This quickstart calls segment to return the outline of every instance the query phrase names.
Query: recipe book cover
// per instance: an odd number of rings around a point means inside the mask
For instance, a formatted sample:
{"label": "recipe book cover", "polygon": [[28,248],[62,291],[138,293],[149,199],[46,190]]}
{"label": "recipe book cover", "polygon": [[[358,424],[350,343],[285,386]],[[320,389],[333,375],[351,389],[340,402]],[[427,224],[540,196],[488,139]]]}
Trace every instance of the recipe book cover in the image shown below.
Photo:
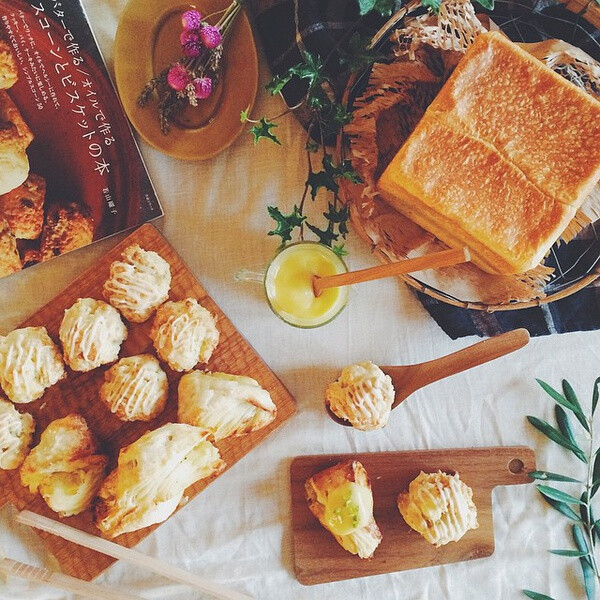
{"label": "recipe book cover", "polygon": [[0,276],[4,276],[155,218],[163,213],[89,25],[82,5],[77,0],[1,0],[0,5]]}

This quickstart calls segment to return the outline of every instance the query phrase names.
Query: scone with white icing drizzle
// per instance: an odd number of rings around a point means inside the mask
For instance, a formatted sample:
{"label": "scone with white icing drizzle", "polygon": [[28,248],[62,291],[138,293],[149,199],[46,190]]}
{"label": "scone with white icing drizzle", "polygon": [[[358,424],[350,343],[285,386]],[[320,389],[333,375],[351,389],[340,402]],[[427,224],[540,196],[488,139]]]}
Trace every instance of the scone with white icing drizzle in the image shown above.
{"label": "scone with white icing drizzle", "polygon": [[193,298],[188,298],[177,302],[171,301],[165,303],[157,310],[150,335],[159,358],[168,364],[170,368],[176,371],[190,371],[197,363],[206,363],[210,358],[219,341],[219,332],[216,326],[216,319],[208,310],[203,307]]}
{"label": "scone with white icing drizzle", "polygon": [[115,361],[118,357],[122,342],[127,338],[127,330],[120,317],[119,313],[116,309],[105,302],[89,298],[79,298],[70,308],[66,310],[59,330],[59,336],[63,347],[64,359],[72,370],[85,372]]}
{"label": "scone with white icing drizzle", "polygon": [[465,534],[469,530],[478,528],[477,510],[473,500],[473,494],[472,489],[460,480],[458,473],[451,475],[439,471],[435,473],[422,473],[410,483],[408,492],[402,492],[398,497],[398,507],[401,514],[408,525],[423,536],[425,540],[437,547],[444,545],[450,542],[460,540]]}
{"label": "scone with white icing drizzle", "polygon": [[168,423],[156,429],[148,432],[131,444],[119,450],[118,467],[111,472],[100,488],[95,504],[95,524],[102,532],[110,537],[115,537],[124,533],[137,530],[165,520],[174,512],[182,500],[185,489],[197,481],[217,474],[225,468],[225,463],[220,457],[219,450],[207,440],[198,428],[186,424]]}
{"label": "scone with white icing drizzle", "polygon": [[35,425],[33,417],[27,413],[20,414],[9,401],[0,398],[0,469],[5,470],[11,470],[19,467],[28,453],[32,441]]}
{"label": "scone with white icing drizzle", "polygon": [[141,323],[147,320],[160,305],[167,300],[171,282],[171,276],[169,264],[156,252],[142,249],[139,245],[135,244],[126,248],[122,254],[122,260],[113,262],[110,267],[110,275],[103,288],[103,294],[110,304],[116,308],[130,322]]}
{"label": "scone with white icing drizzle", "polygon": [[52,421],[42,433],[39,444],[33,448],[23,463],[20,470],[21,483],[33,493],[39,492],[49,507],[63,517],[79,514],[88,508],[104,477],[108,460],[106,456],[97,453],[97,446],[84,418],[77,414],[70,414],[63,418]]}
{"label": "scone with white icing drizzle", "polygon": [[277,409],[269,393],[260,386],[257,381],[249,377],[232,375],[218,372],[210,373],[199,371],[194,371],[183,376],[179,382],[178,393],[178,420],[200,428],[211,440],[215,441],[232,436],[239,436],[262,428],[272,422],[276,415]]}
{"label": "scone with white icing drizzle", "polygon": [[343,369],[341,376],[326,389],[326,402],[334,414],[340,418],[348,421],[357,429],[366,431],[381,428],[387,424],[395,394],[391,378],[387,375],[374,363],[368,361],[351,365]]}
{"label": "scone with white icing drizzle", "polygon": [[150,354],[139,355],[123,358],[105,372],[105,380],[100,389],[100,399],[121,421],[150,421],[163,411],[168,395],[168,383],[166,374],[161,368],[158,360]]}
{"label": "scone with white icing drizzle", "polygon": [[362,463],[350,460],[346,462],[337,464],[314,475],[305,482],[305,491],[309,508],[313,514],[345,550],[362,558],[371,558],[382,540],[382,535],[373,517],[373,497],[370,480]]}
{"label": "scone with white icing drizzle", "polygon": [[12,331],[4,337],[0,336],[0,385],[10,400],[15,403],[29,403],[41,397],[47,389],[66,376],[63,361],[59,350],[47,333],[46,327],[27,327]]}

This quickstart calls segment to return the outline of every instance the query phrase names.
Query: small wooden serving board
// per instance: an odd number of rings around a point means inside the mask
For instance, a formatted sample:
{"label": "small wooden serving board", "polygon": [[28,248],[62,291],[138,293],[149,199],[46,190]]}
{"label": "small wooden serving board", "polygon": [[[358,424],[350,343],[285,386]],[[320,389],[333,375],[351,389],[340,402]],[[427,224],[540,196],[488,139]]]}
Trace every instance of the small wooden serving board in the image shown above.
{"label": "small wooden serving board", "polygon": [[[58,332],[64,311],[80,297],[102,298],[102,285],[109,275],[110,264],[121,257],[122,251],[131,244],[139,244],[143,249],[156,251],[170,264],[172,279],[170,300],[194,297],[216,317],[221,340],[208,364],[196,367],[252,377],[268,390],[278,410],[276,419],[268,427],[244,436],[226,439],[216,443],[228,469],[264,440],[266,436],[292,416],[296,410],[295,401],[283,385],[207,294],[171,246],[152,225],[146,224],[119,243],[54,299],[20,326],[45,326],[55,342],[59,343]],[[34,444],[38,443],[40,434],[51,421],[76,411],[84,417],[100,446],[100,452],[109,455],[109,469],[113,470],[120,449],[138,439],[141,435],[166,423],[177,421],[177,386],[182,373],[176,373],[161,362],[169,381],[169,397],[164,412],[152,421],[125,423],[116,418],[99,400],[98,393],[109,365],[82,374],[68,370],[67,378],[46,391],[43,397],[33,403],[15,406],[19,411],[32,413],[37,423]],[[114,559],[42,532],[38,532],[66,574],[87,580],[93,579],[113,563]],[[0,508],[10,502],[20,510],[26,509],[59,520],[58,516],[48,508],[39,495],[30,494],[20,483],[18,470],[0,472]],[[120,357],[148,352],[155,354],[148,334],[152,323],[152,317],[144,324],[127,323],[128,337],[121,348]],[[79,515],[63,519],[64,523],[90,533],[100,535],[92,521],[92,511],[88,510]],[[157,525],[120,536],[114,541],[131,548],[151,533]],[[193,500],[215,477],[198,482],[186,490],[186,497]]]}
{"label": "small wooden serving board", "polygon": [[[512,485],[532,482],[527,473],[535,469],[535,456],[532,449],[521,446],[374,453],[295,457],[291,467],[292,520],[295,570],[298,581],[304,586],[486,557],[494,553],[494,538],[492,514],[492,489],[499,485]],[[348,460],[358,460],[363,464],[371,480],[374,502],[374,516],[384,538],[371,559],[362,559],[345,551],[309,510],[305,497],[305,481],[319,471]],[[448,473],[458,472],[462,480],[473,489],[473,499],[478,511],[479,529],[468,531],[460,541],[437,548],[427,542],[405,523],[397,507],[397,497],[421,471],[434,472],[438,469]]]}

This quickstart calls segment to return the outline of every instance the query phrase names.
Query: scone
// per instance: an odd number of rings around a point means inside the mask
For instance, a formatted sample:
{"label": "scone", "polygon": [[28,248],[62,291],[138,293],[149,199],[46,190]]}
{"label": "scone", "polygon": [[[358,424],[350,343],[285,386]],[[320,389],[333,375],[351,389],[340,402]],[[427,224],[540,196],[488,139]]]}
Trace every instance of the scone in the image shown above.
{"label": "scone", "polygon": [[6,219],[0,215],[0,278],[22,270],[21,261],[17,246],[16,239],[12,232]]}
{"label": "scone", "polygon": [[178,421],[196,426],[211,440],[216,441],[231,436],[239,436],[262,428],[272,422],[276,415],[277,409],[268,392],[261,387],[256,380],[243,376],[237,376],[219,372],[207,373],[200,371],[194,371],[183,376],[179,382],[178,393]]}
{"label": "scone", "polygon": [[451,475],[439,471],[435,473],[422,473],[410,483],[408,492],[401,492],[398,497],[398,507],[401,514],[408,525],[423,536],[426,541],[437,547],[444,545],[452,541],[459,541],[468,530],[478,528],[477,515],[477,510],[473,500],[473,494],[472,489],[460,480],[458,473]]}
{"label": "scone", "polygon": [[41,397],[46,389],[53,385],[66,376],[63,362],[59,350],[47,333],[45,327],[27,327],[12,331],[5,337],[0,336],[0,385],[10,400],[15,403],[29,403]]}
{"label": "scone", "polygon": [[70,308],[66,310],[59,330],[59,336],[62,344],[65,361],[70,368],[76,371],[89,371],[100,366],[117,360],[121,344],[127,337],[127,330],[121,319],[117,310],[105,302],[89,298],[79,298]]}
{"label": "scone", "polygon": [[348,421],[357,429],[366,431],[381,428],[387,424],[395,394],[391,378],[382,371],[377,365],[367,361],[348,366],[344,368],[339,378],[326,389],[326,401],[332,412],[340,418]]}
{"label": "scone", "polygon": [[171,280],[170,265],[156,252],[143,250],[138,244],[127,247],[122,254],[122,260],[113,262],[110,268],[110,275],[103,288],[103,295],[111,305],[118,309],[125,318],[131,322],[140,323],[146,321],[159,306],[168,299]]}
{"label": "scone", "polygon": [[7,89],[13,86],[18,81],[18,68],[16,59],[9,44],[5,41],[0,39],[0,89]]}
{"label": "scone", "polygon": [[206,363],[210,358],[219,341],[219,332],[216,326],[216,318],[193,298],[175,302],[171,301],[164,304],[157,310],[150,335],[159,358],[168,364],[170,368],[176,371],[189,371],[198,363]]}
{"label": "scone", "polygon": [[45,261],[89,244],[93,241],[94,231],[94,221],[90,209],[85,205],[72,202],[64,205],[54,205],[48,210],[42,233],[40,253],[40,260]]}
{"label": "scone", "polygon": [[168,385],[167,376],[161,368],[158,360],[150,354],[146,354],[123,358],[105,372],[105,380],[100,389],[100,399],[118,418],[124,421],[149,421],[162,412],[165,406],[168,394]]}
{"label": "scone", "polygon": [[306,481],[305,488],[309,509],[320,522],[334,537],[345,550],[362,558],[371,558],[383,538],[373,516],[373,498],[370,481],[363,465],[357,460],[337,464],[314,475]]}
{"label": "scone", "polygon": [[5,470],[10,470],[18,468],[22,463],[29,451],[31,444],[35,427],[34,419],[30,414],[26,413],[20,414],[9,401],[0,398],[0,469]]}
{"label": "scone", "polygon": [[85,420],[80,415],[72,414],[51,422],[42,434],[39,444],[34,447],[23,463],[20,471],[21,483],[33,493],[39,492],[48,506],[62,517],[79,514],[90,506],[92,500],[104,477],[108,459],[102,455],[96,454],[97,448]]}
{"label": "scone", "polygon": [[188,425],[168,423],[153,431],[149,431],[133,443],[120,451],[117,468],[106,478],[99,491],[95,506],[95,524],[104,534],[113,537],[164,521],[174,512],[182,500],[185,489],[197,481],[215,475],[224,469],[225,463],[221,460],[218,449],[206,440],[199,429]]}
{"label": "scone", "polygon": [[27,180],[20,186],[8,193],[0,196],[0,215],[6,219],[10,229],[14,236],[19,239],[36,239],[41,235],[44,219],[44,203],[46,191],[46,184],[45,179],[34,174],[29,174]]}
{"label": "scone", "polygon": [[18,148],[24,152],[34,139],[34,135],[28,126],[21,114],[19,109],[6,91],[0,90],[0,123],[9,124],[15,126],[16,134],[14,149]]}
{"label": "scone", "polygon": [[22,145],[17,128],[13,123],[3,122],[0,121],[0,194],[6,194],[19,186],[27,179],[29,172],[29,163],[27,155]]}

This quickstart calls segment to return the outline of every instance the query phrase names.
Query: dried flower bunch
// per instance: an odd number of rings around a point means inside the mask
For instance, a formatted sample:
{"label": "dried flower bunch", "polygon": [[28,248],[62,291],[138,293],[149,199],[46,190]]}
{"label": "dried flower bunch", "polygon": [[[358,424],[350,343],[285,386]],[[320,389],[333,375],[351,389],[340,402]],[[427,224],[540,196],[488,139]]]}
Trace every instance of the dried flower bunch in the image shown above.
{"label": "dried flower bunch", "polygon": [[158,98],[159,121],[163,134],[168,134],[171,124],[187,106],[198,106],[198,101],[208,98],[219,83],[223,44],[242,6],[242,0],[234,0],[224,12],[216,25],[211,25],[206,21],[217,12],[205,18],[195,9],[186,10],[181,17],[182,31],[180,35],[181,57],[177,62],[171,64],[145,85],[138,99],[138,106],[145,107],[155,91]]}

